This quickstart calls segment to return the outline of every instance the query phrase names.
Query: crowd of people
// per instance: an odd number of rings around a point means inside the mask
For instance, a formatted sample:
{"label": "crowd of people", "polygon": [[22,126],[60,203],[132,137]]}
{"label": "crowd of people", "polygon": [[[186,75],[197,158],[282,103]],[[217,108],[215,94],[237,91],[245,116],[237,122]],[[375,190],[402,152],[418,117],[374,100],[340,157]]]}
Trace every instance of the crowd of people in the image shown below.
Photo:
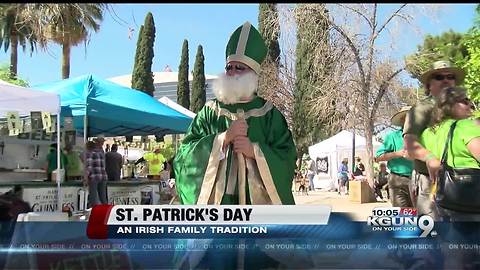
{"label": "crowd of people", "polygon": [[[266,44],[256,28],[247,22],[233,32],[227,44],[225,73],[213,82],[213,91],[216,98],[206,103],[194,119],[174,159],[167,161],[158,148],[146,154],[134,163],[148,163],[148,178],[160,180],[162,172],[169,171],[176,175],[176,184],[181,204],[295,204],[290,187],[296,175],[305,179],[304,189],[315,190],[314,178],[317,173],[315,161],[309,160],[304,170],[297,168],[295,144],[285,118],[273,104],[257,95],[258,80],[267,51]],[[426,98],[410,106],[405,106],[391,117],[391,125],[398,127],[386,135],[381,146],[375,153],[374,160],[378,165],[373,181],[373,191],[379,201],[389,200],[394,207],[416,207],[419,214],[430,214],[435,220],[442,219],[451,220],[462,219],[465,215],[443,203],[435,196],[444,190],[438,180],[443,180],[446,166],[454,169],[465,168],[472,169],[469,174],[476,174],[479,169],[480,136],[479,119],[472,119],[473,104],[467,97],[465,89],[457,86],[462,84],[466,73],[460,68],[454,67],[447,61],[437,61],[419,77],[426,91]],[[61,155],[61,165],[65,170],[67,179],[82,179],[82,171],[92,193],[91,204],[106,203],[105,181],[119,181],[124,160],[116,144],[103,150],[103,138],[97,139],[93,142],[88,142],[84,158],[67,145]],[[349,195],[349,180],[366,180],[366,168],[360,157],[356,157],[353,170],[349,171],[348,159],[343,159],[337,169],[338,194]],[[56,164],[56,144],[52,144],[47,160],[47,176],[50,180]],[[468,218],[480,218],[480,214],[467,213]],[[448,140],[450,148],[445,148]],[[386,199],[383,193],[386,188]]]}
{"label": "crowd of people", "polygon": [[[232,33],[227,44],[225,72],[214,81],[213,88],[215,99],[207,102],[193,120],[174,158],[167,161],[158,147],[142,156],[134,165],[144,162],[148,165],[148,179],[162,179],[161,173],[170,172],[176,176],[176,185],[180,202],[184,204],[294,204],[292,192],[292,179],[300,177],[305,180],[304,189],[315,190],[316,165],[314,160],[309,160],[302,169],[296,165],[297,156],[292,134],[282,113],[270,102],[257,95],[258,81],[267,52],[265,42],[256,28],[246,21]],[[480,152],[480,120],[472,118],[473,103],[467,98],[465,89],[457,86],[462,84],[466,73],[460,68],[454,67],[447,61],[437,61],[419,78],[425,89],[426,98],[402,108],[391,117],[391,125],[397,127],[387,134],[373,157],[377,167],[372,187],[378,201],[389,200],[394,207],[416,207],[419,214],[429,214],[435,219],[453,220],[466,218],[459,207],[452,209],[437,197],[444,189],[440,180],[445,178],[445,168],[460,169],[468,168],[473,178],[478,179]],[[84,160],[84,176],[92,193],[91,204],[106,203],[105,181],[119,181],[124,161],[115,144],[103,150],[103,140],[98,138],[93,142],[88,142]],[[360,157],[355,157],[353,170],[349,171],[348,159],[342,159],[337,171],[338,194],[349,195],[349,180],[366,180],[366,167]],[[82,179],[81,157],[67,145],[61,156],[61,166],[65,168],[67,179]],[[50,180],[56,164],[55,143],[47,157],[47,175]],[[472,212],[465,215],[480,220],[480,215]]]}
{"label": "crowd of people", "polygon": [[[308,185],[302,188],[315,189],[314,179],[316,174],[315,162],[311,159],[301,169],[295,165],[296,153],[291,133],[282,114],[269,102],[256,95],[261,65],[267,53],[264,41],[255,28],[247,22],[233,32],[227,44],[225,73],[215,81],[213,88],[216,99],[209,101],[194,119],[181,145],[173,166],[177,177],[177,189],[183,204],[294,204],[291,192],[292,180],[300,175]],[[391,125],[398,127],[386,135],[382,144],[373,157],[378,167],[373,184],[374,192],[378,200],[385,200],[382,190],[386,188],[386,196],[394,207],[417,207],[419,214],[427,214],[437,219],[437,208],[431,191],[439,176],[440,162],[449,128],[453,122],[457,123],[451,144],[454,148],[449,154],[446,163],[454,168],[469,168],[478,169],[478,142],[480,138],[479,120],[471,119],[473,103],[468,100],[465,89],[455,86],[462,84],[466,73],[460,68],[454,67],[447,61],[437,61],[432,64],[431,68],[422,74],[420,79],[426,91],[426,98],[410,106],[405,106],[391,117]],[[357,156],[353,170],[349,171],[348,159],[342,160],[337,172],[338,193],[348,195],[350,180],[366,180],[366,168],[361,159]],[[441,210],[441,218],[452,218],[452,212]]]}
{"label": "crowd of people", "polygon": [[[162,172],[174,174],[176,189],[181,204],[194,204],[235,205],[258,204],[263,205],[296,204],[292,193],[292,179],[298,176],[308,179],[308,189],[315,190],[314,177],[318,173],[314,160],[309,160],[303,171],[296,165],[297,153],[292,134],[284,116],[272,103],[257,95],[259,77],[268,51],[266,44],[258,30],[247,21],[232,33],[226,47],[225,70],[213,83],[214,100],[208,101],[193,120],[174,158],[167,161],[158,147],[144,155],[134,163],[147,162],[149,179],[162,179]],[[393,207],[416,207],[419,215],[429,215],[435,220],[458,221],[480,221],[480,197],[476,195],[480,188],[480,120],[472,118],[473,103],[469,100],[465,89],[460,87],[465,77],[464,70],[454,67],[447,61],[436,61],[430,69],[420,76],[426,91],[426,98],[401,109],[391,117],[391,125],[398,127],[386,135],[380,148],[375,152],[374,160],[379,165],[373,181],[373,191],[379,201],[389,199]],[[86,143],[84,154],[78,153],[68,144],[61,153],[61,168],[65,169],[66,180],[83,179],[89,190],[89,207],[107,203],[107,181],[118,181],[121,177],[121,170],[125,162],[116,144],[104,148],[104,137],[99,137]],[[360,157],[355,157],[353,170],[349,171],[348,158],[343,159],[337,168],[338,194],[349,195],[349,180],[366,180],[366,167]],[[230,258],[220,260],[215,252],[208,252],[204,259],[196,261],[192,268],[202,267],[209,262],[219,262],[222,268],[236,268],[237,254],[229,254]],[[51,180],[57,164],[57,144],[52,144],[46,159],[47,178]],[[460,175],[470,181],[465,187],[454,179]],[[382,193],[386,189],[386,198]]]}
{"label": "crowd of people", "polygon": [[[474,104],[470,100],[465,89],[455,85],[463,83],[465,72],[460,68],[454,67],[447,61],[438,61],[433,63],[430,69],[421,75],[421,80],[426,90],[426,98],[410,106],[404,106],[391,117],[391,125],[397,127],[386,134],[381,145],[375,153],[374,160],[379,167],[373,179],[373,190],[377,201],[385,201],[382,190],[386,190],[387,197],[394,207],[416,207],[419,215],[430,215],[434,220],[465,221],[480,221],[480,199],[477,199],[476,191],[480,190],[480,119],[473,117]],[[350,173],[347,158],[342,159],[337,171],[338,193],[348,194],[348,184],[350,180],[363,180],[365,176],[365,167],[358,156],[354,169]],[[454,177],[472,180],[463,183],[449,179]],[[310,181],[313,187],[313,177],[309,176]]]}
{"label": "crowd of people", "polygon": [[[105,143],[105,137],[99,136],[90,141],[86,141],[85,150],[81,151],[74,149],[72,145],[66,145],[60,153],[61,158],[60,167],[64,173],[62,176],[66,181],[75,180],[83,180],[84,186],[88,188],[88,208],[98,204],[104,204],[108,203],[107,192],[107,181],[119,181],[123,178],[130,178],[132,175],[122,175],[123,166],[127,164],[127,158],[118,152],[118,144],[114,143],[110,145]],[[145,152],[143,156],[135,162],[135,165],[144,162],[148,171],[147,178],[156,180],[171,179],[173,174],[171,167],[172,159],[167,161],[160,152],[160,147],[155,147],[154,151],[150,152]],[[51,144],[47,155],[45,169],[47,173],[47,181],[53,181],[56,176],[52,178],[57,169],[57,150],[58,144]],[[134,171],[134,179],[136,175]]]}

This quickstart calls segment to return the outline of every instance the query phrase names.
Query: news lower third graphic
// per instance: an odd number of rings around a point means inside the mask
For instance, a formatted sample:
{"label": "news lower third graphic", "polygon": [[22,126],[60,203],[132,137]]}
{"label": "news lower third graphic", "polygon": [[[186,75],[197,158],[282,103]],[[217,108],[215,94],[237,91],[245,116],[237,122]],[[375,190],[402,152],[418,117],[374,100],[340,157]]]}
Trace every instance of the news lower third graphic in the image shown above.
{"label": "news lower third graphic", "polygon": [[[266,206],[164,206],[113,206],[95,208],[88,222],[30,222],[20,221],[16,223],[11,239],[3,243],[0,255],[0,264],[3,259],[7,269],[178,269],[175,258],[182,254],[190,258],[199,258],[207,253],[214,255],[203,260],[241,253],[258,265],[274,261],[280,262],[284,269],[386,269],[461,269],[466,261],[449,261],[472,255],[466,262],[480,266],[480,231],[477,223],[452,223],[423,221],[423,229],[419,224],[423,220],[413,210],[375,209],[369,224],[364,221],[353,221],[349,215],[344,213],[331,213],[315,206]],[[258,232],[242,232],[241,227],[258,228]],[[403,225],[397,220],[392,221],[391,216],[404,216]],[[405,224],[417,227],[411,231],[402,229]],[[222,227],[222,232],[212,231],[211,227]],[[259,229],[266,228],[266,232]]]}
{"label": "news lower third graphic", "polygon": [[263,205],[241,206],[232,205],[226,206],[199,206],[141,205],[104,205],[93,208],[87,229],[87,234],[90,239],[137,238],[225,238],[232,237],[263,238],[293,235],[301,236],[306,233],[303,227],[327,225],[331,211],[331,206],[313,205],[283,205],[271,206]]}
{"label": "news lower third graphic", "polygon": [[434,229],[434,223],[433,218],[427,215],[417,216],[417,209],[413,208],[389,207],[377,207],[372,210],[372,215],[367,218],[367,224],[372,227],[372,231],[385,231],[394,232],[394,237],[399,238],[422,238],[430,236],[433,237],[437,236],[437,232]]}

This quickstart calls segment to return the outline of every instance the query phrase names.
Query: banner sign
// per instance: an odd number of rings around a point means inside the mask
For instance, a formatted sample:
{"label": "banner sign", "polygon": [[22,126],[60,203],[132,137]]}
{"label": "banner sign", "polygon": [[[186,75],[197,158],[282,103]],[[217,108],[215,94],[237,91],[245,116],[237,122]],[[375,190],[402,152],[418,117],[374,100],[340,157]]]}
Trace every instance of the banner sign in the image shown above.
{"label": "banner sign", "polygon": [[[57,187],[25,187],[23,191],[23,195],[22,199],[28,202],[32,208],[32,211],[37,212],[54,212],[58,210],[57,197]],[[78,195],[82,187],[63,187],[61,192],[63,199],[63,203],[62,207],[67,207],[73,212],[79,210],[79,200]]]}
{"label": "banner sign", "polygon": [[22,129],[23,129],[21,121],[18,112],[7,112],[7,123],[9,132],[9,136],[16,136],[21,133]]}
{"label": "banner sign", "polygon": [[159,184],[143,184],[145,185],[125,186],[108,186],[107,191],[108,203],[114,205],[120,204],[125,205],[153,204],[159,204],[160,194],[159,188]]}
{"label": "banner sign", "polygon": [[42,120],[43,129],[48,130],[49,130],[52,125],[50,114],[49,112],[41,112],[41,116]]}
{"label": "banner sign", "polygon": [[327,156],[322,158],[318,157],[316,160],[317,172],[317,174],[323,173],[324,174],[329,174],[329,165],[328,158]]}
{"label": "banner sign", "polygon": [[42,130],[43,128],[42,113],[38,111],[32,111],[31,114],[31,127],[32,131]]}

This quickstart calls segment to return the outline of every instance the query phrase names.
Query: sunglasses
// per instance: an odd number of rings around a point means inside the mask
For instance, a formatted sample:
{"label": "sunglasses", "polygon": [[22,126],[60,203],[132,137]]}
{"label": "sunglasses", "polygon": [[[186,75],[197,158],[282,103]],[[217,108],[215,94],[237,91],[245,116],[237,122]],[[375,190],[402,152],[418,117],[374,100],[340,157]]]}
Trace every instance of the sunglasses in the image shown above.
{"label": "sunglasses", "polygon": [[468,105],[473,109],[475,109],[474,103],[468,98],[465,98],[458,101],[458,102],[463,104]]}
{"label": "sunglasses", "polygon": [[434,79],[438,81],[441,81],[445,79],[450,80],[456,80],[455,75],[451,74],[446,75],[438,74],[436,75],[434,75],[433,78]]}
{"label": "sunglasses", "polygon": [[243,71],[247,68],[243,66],[236,64],[238,65],[230,65],[230,64],[226,66],[225,69],[226,71],[230,71],[230,70],[234,69],[238,71]]}

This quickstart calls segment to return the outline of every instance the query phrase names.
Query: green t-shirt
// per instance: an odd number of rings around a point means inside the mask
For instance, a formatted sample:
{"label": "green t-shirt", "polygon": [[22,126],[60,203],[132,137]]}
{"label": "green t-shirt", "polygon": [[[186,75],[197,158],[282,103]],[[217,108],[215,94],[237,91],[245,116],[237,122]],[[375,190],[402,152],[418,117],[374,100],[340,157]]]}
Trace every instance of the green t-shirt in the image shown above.
{"label": "green t-shirt", "polygon": [[[424,130],[429,126],[431,119],[433,109],[435,105],[435,98],[432,96],[428,96],[428,97],[418,102],[407,112],[403,129],[403,135],[410,134],[415,135],[419,138]],[[414,160],[414,167],[416,171],[425,174],[429,174],[425,162],[418,160]]]}
{"label": "green t-shirt", "polygon": [[[382,146],[376,151],[376,157],[386,153],[395,152],[401,150],[404,146],[402,134],[402,130],[397,130],[387,134],[384,139]],[[392,173],[398,174],[406,176],[410,176],[412,172],[413,168],[413,162],[407,159],[403,158],[395,158],[387,161],[387,166]]]}
{"label": "green t-shirt", "polygon": [[[46,159],[48,163],[47,173],[50,173],[57,169],[57,154],[56,150],[55,150],[48,152]],[[60,152],[61,157],[61,161],[60,168],[64,168],[64,164],[68,164],[67,161],[65,154],[62,152]]]}
{"label": "green t-shirt", "polygon": [[82,176],[83,174],[83,165],[80,158],[79,153],[74,151],[72,151],[66,154],[65,155],[67,160],[66,171],[68,175],[66,176]]}
{"label": "green t-shirt", "polygon": [[[473,120],[469,119],[458,120],[458,121],[453,134],[452,144],[449,148],[447,163],[449,166],[457,168],[480,168],[478,161],[474,158],[466,146],[471,140],[480,136],[480,128]],[[420,142],[424,147],[435,155],[439,159],[441,159],[450,127],[453,123],[455,121],[450,119],[444,121],[434,128],[428,128],[421,134]]]}
{"label": "green t-shirt", "polygon": [[160,173],[164,168],[164,163],[166,160],[163,155],[159,153],[157,154],[156,154],[152,152],[149,152],[143,155],[144,159],[148,162],[149,174],[150,175],[160,175]]}

